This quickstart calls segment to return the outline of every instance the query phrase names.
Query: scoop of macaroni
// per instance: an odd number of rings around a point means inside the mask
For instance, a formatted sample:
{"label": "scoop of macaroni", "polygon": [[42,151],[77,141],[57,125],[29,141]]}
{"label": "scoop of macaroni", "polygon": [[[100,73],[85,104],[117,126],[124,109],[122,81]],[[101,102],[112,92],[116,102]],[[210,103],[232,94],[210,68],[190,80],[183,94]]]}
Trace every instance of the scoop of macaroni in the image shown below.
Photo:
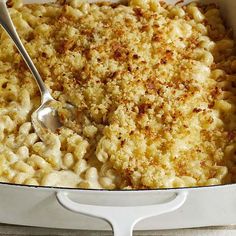
{"label": "scoop of macaroni", "polygon": [[[27,67],[12,42],[4,31],[0,30],[0,181],[20,184],[99,189],[149,189],[214,185],[236,182],[236,61],[235,46],[231,30],[225,27],[216,4],[202,5],[194,3],[182,7],[178,5],[169,5],[162,1],[150,0],[131,0],[127,5],[106,3],[92,4],[77,0],[71,0],[48,4],[38,4],[22,5],[20,1],[8,1],[11,16],[25,46],[53,96],[61,105],[59,112],[63,126],[54,133],[48,132],[41,141],[31,125],[31,114],[40,105],[40,93]],[[76,106],[75,116],[71,117],[62,107],[66,101]]]}

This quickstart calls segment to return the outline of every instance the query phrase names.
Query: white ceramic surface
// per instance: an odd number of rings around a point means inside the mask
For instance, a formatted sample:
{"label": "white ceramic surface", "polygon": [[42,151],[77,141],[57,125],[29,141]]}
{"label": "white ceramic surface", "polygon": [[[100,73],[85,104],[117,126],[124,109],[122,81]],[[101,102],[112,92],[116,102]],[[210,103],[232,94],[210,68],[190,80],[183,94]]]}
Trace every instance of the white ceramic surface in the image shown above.
{"label": "white ceramic surface", "polygon": [[[218,225],[236,224],[236,185],[227,185],[223,186],[183,189],[154,190],[140,191],[108,191],[68,189],[50,188],[19,186],[7,184],[0,184],[1,193],[0,196],[0,222],[7,223],[34,226],[61,228],[102,230],[110,229],[109,224],[102,220],[76,213],[80,210],[77,206],[68,206],[59,199],[61,203],[58,202],[57,195],[62,192],[67,194],[68,198],[77,203],[85,205],[110,206],[108,210],[111,216],[108,220],[113,222],[117,214],[122,214],[123,220],[121,226],[122,228],[127,222],[131,228],[132,225],[129,221],[129,216],[131,212],[129,207],[134,206],[152,206],[157,209],[156,216],[148,218],[138,223],[135,229],[144,230],[185,228]],[[185,192],[187,195],[186,201],[182,204],[178,202],[179,208],[166,208],[159,213],[158,208],[162,209],[162,205],[172,201],[176,194],[180,194],[182,201],[184,201]],[[88,208],[86,214],[92,215],[96,215],[96,212],[92,211],[88,213],[89,207]],[[96,216],[101,217],[101,211],[98,211]],[[119,234],[119,236],[128,236],[128,230],[126,234]],[[134,207],[132,214],[137,213]],[[84,205],[80,212],[84,212]],[[141,219],[138,214],[136,219]]]}
{"label": "white ceramic surface", "polygon": [[[158,190],[136,191],[109,191],[50,188],[22,186],[7,184],[0,184],[0,222],[14,224],[35,226],[61,228],[103,230],[109,229],[109,223],[114,229],[115,236],[125,236],[132,235],[132,228],[138,221],[143,220],[134,228],[142,230],[185,228],[216,225],[236,224],[236,184],[222,186],[194,188]],[[202,2],[217,2],[221,7],[223,15],[231,27],[236,31],[236,0],[220,0],[216,1],[206,0]],[[41,2],[40,0],[27,0],[24,2]],[[177,2],[170,0],[166,2]],[[96,216],[96,218],[90,216]]]}

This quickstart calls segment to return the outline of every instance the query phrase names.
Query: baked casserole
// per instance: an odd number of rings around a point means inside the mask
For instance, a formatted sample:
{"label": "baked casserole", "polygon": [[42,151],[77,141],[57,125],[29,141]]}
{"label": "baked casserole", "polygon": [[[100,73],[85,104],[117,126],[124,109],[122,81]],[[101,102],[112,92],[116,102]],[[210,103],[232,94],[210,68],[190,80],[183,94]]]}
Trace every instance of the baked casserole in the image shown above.
{"label": "baked casserole", "polygon": [[[236,150],[236,95],[236,62],[235,45],[231,30],[226,27],[215,4],[203,5],[194,2],[186,6],[171,5],[155,0],[130,0],[128,4],[97,3],[75,0],[71,0],[48,4],[36,4],[24,5],[19,1],[8,1],[11,16],[23,42],[54,98],[58,101],[60,118],[64,126],[56,134],[48,132],[41,141],[31,125],[31,114],[40,105],[40,94],[31,74],[11,40],[1,28],[0,31],[0,181],[21,184],[79,188],[128,189],[149,189],[217,185],[236,182],[235,154]],[[75,117],[71,117],[62,107],[67,101],[76,107]]]}

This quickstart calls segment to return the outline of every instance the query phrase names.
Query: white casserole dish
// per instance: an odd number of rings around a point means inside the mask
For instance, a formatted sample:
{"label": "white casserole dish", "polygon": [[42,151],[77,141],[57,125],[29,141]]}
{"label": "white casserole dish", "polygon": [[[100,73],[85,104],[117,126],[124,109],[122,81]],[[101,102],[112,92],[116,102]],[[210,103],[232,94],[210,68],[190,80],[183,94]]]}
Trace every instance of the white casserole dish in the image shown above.
{"label": "white casserole dish", "polygon": [[[133,226],[139,221],[142,220],[135,229],[140,230],[169,229],[232,224],[236,224],[236,203],[235,205],[236,188],[236,184],[206,187],[189,188],[131,191],[90,190],[25,186],[12,184],[0,183],[1,194],[0,195],[0,222],[5,223],[34,226],[77,229],[104,230],[110,230],[109,226],[105,221],[109,222],[112,226],[116,236],[125,236],[132,235]],[[228,24],[236,31],[236,21],[234,13],[236,10],[236,1],[230,0],[218,1],[205,1],[203,3],[214,2],[219,4]],[[41,3],[46,1],[27,0],[27,3],[32,2],[37,2]],[[170,3],[175,3],[176,1],[167,0]],[[98,218],[90,217],[94,216]]]}

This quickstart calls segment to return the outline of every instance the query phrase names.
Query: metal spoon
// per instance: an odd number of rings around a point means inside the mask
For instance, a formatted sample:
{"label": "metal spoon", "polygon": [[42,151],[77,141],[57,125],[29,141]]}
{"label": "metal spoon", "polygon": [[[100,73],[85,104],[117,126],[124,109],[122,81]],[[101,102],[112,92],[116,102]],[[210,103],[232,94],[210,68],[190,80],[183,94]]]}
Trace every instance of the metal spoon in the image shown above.
{"label": "metal spoon", "polygon": [[[51,104],[56,102],[51,95],[34,64],[23,45],[14,26],[7,8],[6,4],[6,0],[0,0],[0,24],[5,30],[14,42],[21,55],[32,73],[39,88],[41,95],[41,104],[39,108],[35,111],[33,113],[31,117],[33,126],[36,132],[42,140],[42,135],[50,130],[50,131],[54,132],[63,125],[60,122],[57,110]],[[70,104],[66,105],[66,109],[73,110],[73,106]]]}

